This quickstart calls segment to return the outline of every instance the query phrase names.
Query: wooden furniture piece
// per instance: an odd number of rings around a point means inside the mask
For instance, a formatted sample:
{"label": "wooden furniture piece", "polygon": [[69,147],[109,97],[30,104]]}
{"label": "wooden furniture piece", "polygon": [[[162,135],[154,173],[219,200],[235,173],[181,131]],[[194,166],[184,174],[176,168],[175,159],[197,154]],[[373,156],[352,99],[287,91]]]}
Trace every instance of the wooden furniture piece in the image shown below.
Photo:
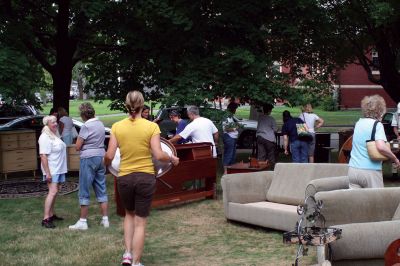
{"label": "wooden furniture piece", "polygon": [[260,171],[264,171],[268,169],[269,164],[264,162],[263,163],[259,162],[258,161],[256,166],[251,165],[251,162],[245,163],[242,161],[243,162],[236,163],[231,165],[227,167],[227,174],[240,173],[255,172]]}
{"label": "wooden furniture piece", "polygon": [[80,167],[80,160],[79,151],[76,151],[75,145],[74,144],[72,145],[68,145],[67,148],[67,165],[68,171],[79,171]]}
{"label": "wooden furniture piece", "polygon": [[[217,158],[212,157],[212,143],[196,143],[194,144],[183,144],[175,146],[180,162],[178,166],[174,167],[168,172],[157,179],[155,192],[152,203],[152,207],[156,207],[179,203],[206,198],[215,198],[216,194],[216,176]],[[120,201],[117,187],[116,176],[115,179],[115,197],[117,208],[117,215],[125,216],[124,210]]]}
{"label": "wooden furniture piece", "polygon": [[8,130],[4,131],[0,131],[0,173],[4,174],[6,180],[8,173],[17,172],[28,171],[32,170],[35,178],[36,177],[37,161],[36,134],[34,130]]}
{"label": "wooden furniture piece", "polygon": [[397,239],[391,243],[384,254],[385,266],[400,266],[400,239]]}

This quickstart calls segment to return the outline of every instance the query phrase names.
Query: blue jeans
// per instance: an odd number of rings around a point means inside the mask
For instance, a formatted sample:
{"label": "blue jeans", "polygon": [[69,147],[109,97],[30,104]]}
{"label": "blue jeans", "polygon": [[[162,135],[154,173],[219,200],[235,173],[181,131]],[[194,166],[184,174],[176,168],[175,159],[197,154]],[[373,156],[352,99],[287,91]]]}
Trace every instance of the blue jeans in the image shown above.
{"label": "blue jeans", "polygon": [[307,163],[308,161],[308,143],[304,141],[296,140],[290,143],[290,150],[292,154],[292,160],[293,162],[302,163]]}
{"label": "blue jeans", "polygon": [[98,202],[100,203],[107,202],[108,200],[106,188],[105,171],[105,167],[103,164],[103,156],[94,156],[96,157],[84,158],[80,159],[79,185],[79,191],[78,196],[80,205],[85,205],[85,206],[90,204],[90,186],[92,186],[96,196]]}
{"label": "blue jeans", "polygon": [[224,133],[223,136],[224,151],[223,158],[223,164],[224,166],[228,166],[233,164],[235,163],[236,151],[236,145],[237,139],[235,138],[230,137],[227,133]]}

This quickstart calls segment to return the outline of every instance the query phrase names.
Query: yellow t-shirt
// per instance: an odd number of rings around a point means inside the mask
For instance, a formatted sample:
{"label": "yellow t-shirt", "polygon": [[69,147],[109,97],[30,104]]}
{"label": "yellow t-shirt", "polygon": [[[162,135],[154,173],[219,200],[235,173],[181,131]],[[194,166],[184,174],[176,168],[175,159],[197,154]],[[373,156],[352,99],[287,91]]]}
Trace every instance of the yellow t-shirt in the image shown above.
{"label": "yellow t-shirt", "polygon": [[113,124],[111,132],[117,139],[121,157],[119,172],[119,176],[126,175],[135,172],[140,172],[154,174],[154,167],[152,161],[150,142],[151,138],[156,135],[161,133],[158,125],[143,118],[135,119],[127,118]]}

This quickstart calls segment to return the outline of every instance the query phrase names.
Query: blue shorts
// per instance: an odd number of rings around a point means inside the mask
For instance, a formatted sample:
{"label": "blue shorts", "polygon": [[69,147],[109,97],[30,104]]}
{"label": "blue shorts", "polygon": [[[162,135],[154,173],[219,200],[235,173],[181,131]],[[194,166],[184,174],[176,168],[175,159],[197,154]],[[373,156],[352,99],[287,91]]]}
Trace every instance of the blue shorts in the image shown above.
{"label": "blue shorts", "polygon": [[[65,176],[65,174],[54,174],[56,175],[52,175],[52,179],[51,183],[64,183],[66,179]],[[43,175],[43,180],[44,182],[48,180],[46,180],[46,175]]]}
{"label": "blue shorts", "polygon": [[86,206],[90,204],[90,187],[93,187],[94,193],[95,191],[96,198],[99,203],[107,202],[108,200],[105,175],[106,170],[104,165],[102,156],[94,156],[96,157],[84,158],[80,159],[79,185],[79,191],[78,196],[80,205]]}

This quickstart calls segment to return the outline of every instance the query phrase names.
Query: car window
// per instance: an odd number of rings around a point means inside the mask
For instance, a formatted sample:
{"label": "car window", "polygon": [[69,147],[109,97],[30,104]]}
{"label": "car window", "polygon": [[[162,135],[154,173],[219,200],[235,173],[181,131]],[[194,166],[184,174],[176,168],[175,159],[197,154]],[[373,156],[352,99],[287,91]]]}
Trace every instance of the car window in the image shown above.
{"label": "car window", "polygon": [[383,117],[382,118],[382,123],[391,123],[393,115],[393,113],[385,113]]}

